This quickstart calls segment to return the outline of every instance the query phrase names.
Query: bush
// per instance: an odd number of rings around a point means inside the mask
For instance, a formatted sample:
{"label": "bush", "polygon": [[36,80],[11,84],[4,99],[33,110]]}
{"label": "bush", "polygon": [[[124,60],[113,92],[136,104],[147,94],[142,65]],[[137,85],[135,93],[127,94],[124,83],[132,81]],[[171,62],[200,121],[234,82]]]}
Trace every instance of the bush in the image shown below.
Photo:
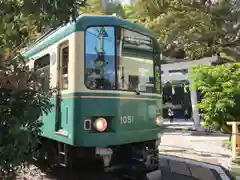
{"label": "bush", "polygon": [[14,179],[16,170],[31,156],[38,141],[38,136],[41,132],[42,121],[38,119],[41,115],[49,113],[51,111],[52,105],[50,101],[51,92],[44,92],[40,82],[45,77],[28,69],[20,58],[9,63],[5,63],[0,72],[0,94],[1,92],[0,101],[0,165],[0,179]]}
{"label": "bush", "polygon": [[199,90],[203,97],[202,101],[198,105],[198,107],[202,113],[200,115],[204,118],[206,126],[214,126],[221,129],[225,131],[230,131],[229,127],[226,125],[226,121],[240,121],[240,113],[239,109],[240,105],[240,68],[239,70],[240,64],[238,63],[233,64],[226,64],[214,66],[202,65],[193,68],[190,73],[191,75],[190,77],[193,81],[192,89]]}

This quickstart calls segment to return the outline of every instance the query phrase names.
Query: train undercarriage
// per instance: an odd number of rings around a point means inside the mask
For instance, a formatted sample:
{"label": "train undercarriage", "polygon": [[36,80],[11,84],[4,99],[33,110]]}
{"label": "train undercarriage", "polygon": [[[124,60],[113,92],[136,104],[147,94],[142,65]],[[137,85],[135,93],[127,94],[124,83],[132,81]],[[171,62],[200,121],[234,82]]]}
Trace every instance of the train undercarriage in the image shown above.
{"label": "train undercarriage", "polygon": [[143,173],[147,174],[155,171],[159,169],[158,152],[158,147],[160,143],[160,140],[154,140],[116,146],[104,147],[76,147],[72,146],[45,138],[42,138],[41,145],[40,143],[35,155],[34,154],[34,159],[43,160],[47,162],[52,165],[58,165],[63,166],[67,168],[72,168],[80,164],[89,164],[93,163],[98,165],[98,170],[105,172],[109,172],[116,171],[120,170],[125,172],[125,174],[134,174],[135,177],[139,172],[141,177]]}

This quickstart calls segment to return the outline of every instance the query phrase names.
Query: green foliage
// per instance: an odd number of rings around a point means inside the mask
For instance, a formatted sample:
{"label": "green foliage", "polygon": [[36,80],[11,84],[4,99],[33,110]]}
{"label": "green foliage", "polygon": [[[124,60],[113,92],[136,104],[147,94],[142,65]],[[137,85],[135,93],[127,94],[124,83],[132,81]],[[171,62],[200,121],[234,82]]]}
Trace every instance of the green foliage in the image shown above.
{"label": "green foliage", "polygon": [[35,39],[44,31],[49,28],[54,28],[60,25],[60,24],[68,22],[71,16],[74,21],[75,13],[75,7],[84,5],[87,0],[67,0],[63,1],[59,0],[43,0],[39,1],[27,0],[8,0],[6,1],[0,1],[0,57],[0,61],[2,62],[7,59],[7,60],[12,59],[21,48],[25,47],[27,43],[31,40]]}
{"label": "green foliage", "polygon": [[121,4],[120,3],[108,2],[106,8],[104,9],[101,4],[101,1],[99,0],[88,0],[87,3],[88,4],[84,7],[81,7],[80,10],[81,13],[85,13],[98,14],[105,14],[110,15],[115,14],[122,17],[124,16],[124,10]]}
{"label": "green foliage", "polygon": [[81,13],[85,13],[100,14],[104,14],[104,13],[101,6],[101,1],[99,0],[87,0],[87,2],[86,6],[82,7],[81,6],[79,10],[80,12]]}
{"label": "green foliage", "polygon": [[227,64],[214,66],[202,65],[193,68],[190,73],[191,74],[190,78],[194,81],[192,88],[196,90],[196,89],[200,91],[203,96],[203,100],[198,104],[198,108],[199,108],[201,112],[201,116],[205,119],[207,125],[214,125],[226,129],[226,121],[240,121],[240,110],[239,112],[240,104],[240,63],[235,64]]}
{"label": "green foliage", "polygon": [[49,113],[52,107],[50,102],[51,92],[44,92],[41,86],[42,76],[27,69],[19,54],[23,47],[24,47],[39,36],[43,32],[50,28],[55,28],[60,24],[68,22],[70,19],[75,20],[76,14],[76,7],[83,6],[87,0],[43,0],[39,1],[27,0],[7,0],[5,1],[0,1],[0,66],[1,64],[0,73],[0,154],[0,179],[13,179],[17,168],[30,157],[38,141],[38,137],[42,123],[39,119],[41,115]]}
{"label": "green foliage", "polygon": [[119,3],[108,3],[107,7],[105,11],[105,14],[110,14],[108,15],[116,14],[118,16],[123,17],[124,15],[124,10],[121,4]]}
{"label": "green foliage", "polygon": [[212,55],[219,51],[224,51],[232,56],[236,56],[240,55],[240,49],[235,46],[239,46],[240,40],[239,34],[240,26],[239,20],[240,16],[240,5],[239,1],[225,0],[214,1],[208,0],[194,1],[196,0],[138,0],[136,6],[137,8],[136,17],[139,21],[138,22],[143,24],[153,30],[162,44],[163,48],[167,48],[174,43],[179,48],[184,49],[188,57],[196,59]]}
{"label": "green foliage", "polygon": [[136,13],[137,11],[136,6],[132,5],[127,5],[123,7],[124,13],[123,18],[124,18],[132,22],[136,22],[138,21],[137,18]]}
{"label": "green foliage", "polygon": [[0,174],[2,179],[14,178],[15,172],[19,165],[29,158],[32,155],[34,148],[38,142],[38,137],[42,123],[39,117],[50,112],[52,105],[50,102],[51,92],[44,92],[40,82],[44,76],[41,76],[35,72],[28,70],[24,62],[19,59],[15,59],[1,68],[0,81],[0,91],[1,95],[0,102],[0,155]]}
{"label": "green foliage", "polygon": [[111,2],[108,3],[106,9],[103,9],[101,5],[101,1],[97,0],[88,0],[87,3],[88,4],[84,7],[81,7],[79,11],[82,13],[86,13],[97,14],[104,15],[102,14],[111,15],[116,14],[116,15],[125,19],[127,19],[132,22],[137,22],[136,13],[136,7],[133,5],[127,5],[123,6],[119,3],[115,3]]}

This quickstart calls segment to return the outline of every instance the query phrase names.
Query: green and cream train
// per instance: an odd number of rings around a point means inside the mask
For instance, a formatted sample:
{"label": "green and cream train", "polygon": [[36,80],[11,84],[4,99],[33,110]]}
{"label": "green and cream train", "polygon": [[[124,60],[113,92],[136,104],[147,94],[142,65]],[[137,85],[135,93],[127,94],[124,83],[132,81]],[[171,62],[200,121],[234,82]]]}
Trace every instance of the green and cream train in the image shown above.
{"label": "green and cream train", "polygon": [[44,72],[46,76],[44,85],[44,89],[47,91],[49,87],[59,89],[52,99],[54,108],[50,114],[40,117],[44,123],[41,135],[41,148],[47,158],[51,158],[58,161],[61,165],[68,166],[82,158],[86,158],[91,159],[96,158],[101,160],[105,167],[109,167],[115,164],[125,163],[134,160],[144,162],[146,166],[158,165],[152,160],[157,158],[162,129],[161,108],[160,57],[158,44],[151,31],[129,21],[113,16],[106,16],[86,15],[82,14],[74,21],[49,32],[24,51],[23,55],[28,62],[28,66],[36,71],[40,71]]}

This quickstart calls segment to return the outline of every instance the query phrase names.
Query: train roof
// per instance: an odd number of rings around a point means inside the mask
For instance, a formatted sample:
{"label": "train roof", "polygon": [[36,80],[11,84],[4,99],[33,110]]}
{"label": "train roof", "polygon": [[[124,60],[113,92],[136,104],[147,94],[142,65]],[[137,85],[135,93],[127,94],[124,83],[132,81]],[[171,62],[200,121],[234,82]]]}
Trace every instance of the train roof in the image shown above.
{"label": "train roof", "polygon": [[26,59],[31,58],[29,57],[33,56],[41,50],[46,48],[67,36],[74,32],[81,31],[85,31],[87,27],[92,26],[104,26],[104,25],[108,26],[112,25],[113,26],[119,26],[136,31],[153,38],[154,36],[151,30],[150,30],[139,25],[135,23],[130,22],[126,20],[115,16],[103,15],[97,15],[81,14],[74,22],[70,22],[67,24],[56,29],[56,30],[49,32],[49,33],[38,40],[32,45],[27,48],[22,54]]}

